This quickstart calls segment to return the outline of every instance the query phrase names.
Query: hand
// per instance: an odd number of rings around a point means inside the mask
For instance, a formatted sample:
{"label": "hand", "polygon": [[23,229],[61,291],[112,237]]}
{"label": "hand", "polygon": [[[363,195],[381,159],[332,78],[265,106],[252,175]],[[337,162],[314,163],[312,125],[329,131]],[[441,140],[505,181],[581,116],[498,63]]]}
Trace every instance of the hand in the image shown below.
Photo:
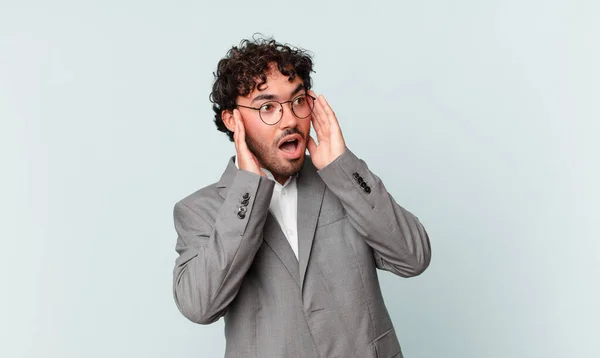
{"label": "hand", "polygon": [[244,170],[266,177],[266,174],[260,169],[260,165],[258,160],[250,151],[247,146],[245,139],[245,128],[240,113],[237,109],[233,109],[233,115],[235,124],[234,139],[237,154],[236,158],[239,169]]}
{"label": "hand", "polygon": [[318,145],[310,135],[308,139],[307,146],[313,163],[318,170],[323,168],[332,162],[344,152],[346,147],[339,124],[334,112],[329,105],[323,95],[317,97],[313,90],[308,92],[316,98],[311,120],[312,124],[317,136]]}

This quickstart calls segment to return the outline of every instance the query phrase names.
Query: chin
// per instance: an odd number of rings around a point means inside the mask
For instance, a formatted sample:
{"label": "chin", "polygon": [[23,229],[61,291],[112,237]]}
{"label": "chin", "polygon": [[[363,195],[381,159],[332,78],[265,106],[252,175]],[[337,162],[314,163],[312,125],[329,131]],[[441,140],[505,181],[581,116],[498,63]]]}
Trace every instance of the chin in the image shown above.
{"label": "chin", "polygon": [[299,157],[290,159],[288,158],[280,158],[277,164],[272,168],[268,168],[272,173],[276,173],[278,176],[287,177],[294,175],[299,173],[302,168],[306,155],[302,153]]}
{"label": "chin", "polygon": [[302,168],[305,159],[305,155],[302,155],[298,158],[294,159],[286,160],[287,164],[286,167],[289,168],[287,171],[286,175],[289,176],[299,173]]}

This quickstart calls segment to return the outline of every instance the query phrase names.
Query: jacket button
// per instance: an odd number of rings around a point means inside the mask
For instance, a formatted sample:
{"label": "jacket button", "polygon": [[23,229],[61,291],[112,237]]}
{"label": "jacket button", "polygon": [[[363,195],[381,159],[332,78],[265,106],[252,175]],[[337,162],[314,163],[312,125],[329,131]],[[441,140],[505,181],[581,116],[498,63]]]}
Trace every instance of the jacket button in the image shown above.
{"label": "jacket button", "polygon": [[359,185],[364,189],[365,189],[367,185],[365,182],[363,182]]}
{"label": "jacket button", "polygon": [[358,183],[361,184],[364,182],[362,177],[359,176],[357,179]]}
{"label": "jacket button", "polygon": [[354,171],[353,176],[354,179],[358,179],[359,175],[356,171],[355,173]]}
{"label": "jacket button", "polygon": [[247,208],[243,206],[240,207],[238,207],[237,214],[238,218],[243,219],[245,217]]}
{"label": "jacket button", "polygon": [[249,199],[245,199],[241,201],[241,204],[245,206],[247,206],[249,202]]}
{"label": "jacket button", "polygon": [[245,193],[243,196],[244,201],[245,199],[249,199],[250,198],[250,194],[249,193]]}
{"label": "jacket button", "polygon": [[371,188],[368,186],[367,185],[364,189],[364,190],[368,195],[371,191]]}

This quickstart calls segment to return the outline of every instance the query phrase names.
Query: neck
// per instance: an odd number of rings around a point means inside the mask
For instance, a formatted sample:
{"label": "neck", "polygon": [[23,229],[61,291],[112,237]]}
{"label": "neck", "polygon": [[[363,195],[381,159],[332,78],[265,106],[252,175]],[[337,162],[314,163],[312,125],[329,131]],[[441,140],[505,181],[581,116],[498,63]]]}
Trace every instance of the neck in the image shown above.
{"label": "neck", "polygon": [[284,185],[284,184],[289,178],[289,176],[281,176],[273,174],[274,178],[280,185]]}

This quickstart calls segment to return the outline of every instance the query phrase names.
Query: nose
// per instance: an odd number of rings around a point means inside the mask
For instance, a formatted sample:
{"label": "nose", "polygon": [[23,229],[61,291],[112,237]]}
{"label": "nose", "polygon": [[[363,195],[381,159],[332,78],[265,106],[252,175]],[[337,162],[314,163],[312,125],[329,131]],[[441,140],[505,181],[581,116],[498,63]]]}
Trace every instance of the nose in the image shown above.
{"label": "nose", "polygon": [[283,129],[296,127],[298,120],[298,119],[294,114],[292,111],[291,103],[286,103],[282,105],[281,110],[283,111],[281,119],[279,123],[281,128]]}

